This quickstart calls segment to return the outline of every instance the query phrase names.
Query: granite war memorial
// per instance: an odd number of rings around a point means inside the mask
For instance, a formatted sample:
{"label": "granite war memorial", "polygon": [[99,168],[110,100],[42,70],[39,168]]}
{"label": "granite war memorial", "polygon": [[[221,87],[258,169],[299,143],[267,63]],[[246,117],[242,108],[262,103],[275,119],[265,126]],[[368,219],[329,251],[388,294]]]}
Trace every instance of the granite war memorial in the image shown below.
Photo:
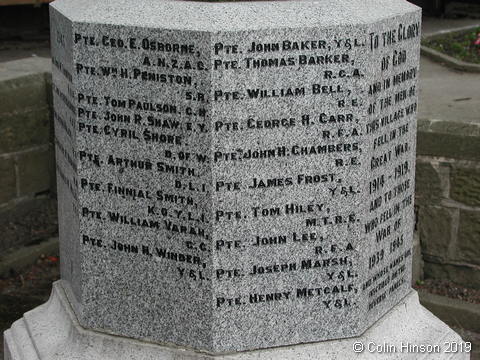
{"label": "granite war memorial", "polygon": [[[414,217],[414,184],[421,11],[404,0],[355,0],[220,2],[137,0],[57,0],[50,6],[61,267],[61,280],[55,284],[49,302],[27,313],[5,333],[6,359],[292,359],[411,358],[468,359],[468,351],[458,335],[420,306],[417,295],[410,287]],[[418,346],[435,347],[423,351]]]}

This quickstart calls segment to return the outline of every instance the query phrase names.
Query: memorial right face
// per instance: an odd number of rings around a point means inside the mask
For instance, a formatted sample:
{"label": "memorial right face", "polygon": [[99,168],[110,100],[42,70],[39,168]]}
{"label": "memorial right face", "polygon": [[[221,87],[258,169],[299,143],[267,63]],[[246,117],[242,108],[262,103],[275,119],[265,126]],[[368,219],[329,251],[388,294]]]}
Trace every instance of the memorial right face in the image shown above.
{"label": "memorial right face", "polygon": [[148,1],[58,0],[51,6],[55,119],[62,271],[66,293],[81,324],[90,329],[162,343],[171,343],[212,352],[230,352],[358,336],[410,292],[417,93],[420,29],[420,9],[403,1],[374,0],[226,3]]}

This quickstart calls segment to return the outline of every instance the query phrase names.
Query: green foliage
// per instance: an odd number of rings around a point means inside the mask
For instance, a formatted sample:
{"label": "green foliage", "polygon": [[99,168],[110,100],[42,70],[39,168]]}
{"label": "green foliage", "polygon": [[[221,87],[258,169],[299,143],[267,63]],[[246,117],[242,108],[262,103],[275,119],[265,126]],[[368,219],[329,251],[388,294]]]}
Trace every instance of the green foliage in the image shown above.
{"label": "green foliage", "polygon": [[422,44],[429,47],[466,62],[470,62],[480,64],[480,46],[474,44],[475,40],[477,39],[480,32],[480,27],[479,27],[472,30],[448,34],[434,39],[422,41]]}

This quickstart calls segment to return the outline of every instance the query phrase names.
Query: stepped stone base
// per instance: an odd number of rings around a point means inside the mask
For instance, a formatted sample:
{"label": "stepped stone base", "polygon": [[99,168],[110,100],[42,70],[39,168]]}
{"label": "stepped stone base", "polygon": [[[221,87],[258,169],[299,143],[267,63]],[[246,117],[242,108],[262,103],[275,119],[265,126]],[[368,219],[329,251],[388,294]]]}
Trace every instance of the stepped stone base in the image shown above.
{"label": "stepped stone base", "polygon": [[[418,295],[413,290],[407,297],[360,337],[338,340],[220,355],[211,355],[171,346],[163,346],[122,337],[114,336],[84,329],[80,326],[66,297],[62,285],[62,281],[58,281],[54,285],[51,297],[48,302],[25,314],[23,318],[17,321],[4,333],[5,345],[5,360],[75,360],[79,359],[100,360],[154,359],[159,360],[205,360],[209,359],[236,360],[284,360],[359,359],[469,359],[470,355],[466,352],[446,353],[447,343],[462,344],[462,339],[441,321],[419,304]],[[403,349],[401,345],[426,346],[424,351]],[[354,353],[354,347],[361,348],[365,349],[360,353]]]}

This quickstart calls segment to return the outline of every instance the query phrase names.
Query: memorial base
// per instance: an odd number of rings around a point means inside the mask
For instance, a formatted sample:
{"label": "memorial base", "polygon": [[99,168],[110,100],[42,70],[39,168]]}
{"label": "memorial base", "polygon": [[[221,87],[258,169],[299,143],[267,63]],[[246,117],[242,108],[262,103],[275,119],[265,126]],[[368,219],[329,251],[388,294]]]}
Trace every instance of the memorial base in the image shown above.
{"label": "memorial base", "polygon": [[[450,343],[461,345],[462,339],[446,325],[420,305],[417,294],[414,290],[360,337],[338,340],[220,355],[212,355],[171,346],[163,346],[123,337],[109,335],[85,329],[80,326],[66,297],[61,282],[54,283],[52,294],[48,302],[25,314],[23,318],[17,321],[4,333],[5,349],[5,360],[74,360],[78,359],[101,360],[153,359],[158,360],[205,360],[209,359],[254,360],[352,359],[470,359],[469,353],[464,352],[446,352]],[[359,353],[354,353],[354,346],[357,350],[365,349]]]}

